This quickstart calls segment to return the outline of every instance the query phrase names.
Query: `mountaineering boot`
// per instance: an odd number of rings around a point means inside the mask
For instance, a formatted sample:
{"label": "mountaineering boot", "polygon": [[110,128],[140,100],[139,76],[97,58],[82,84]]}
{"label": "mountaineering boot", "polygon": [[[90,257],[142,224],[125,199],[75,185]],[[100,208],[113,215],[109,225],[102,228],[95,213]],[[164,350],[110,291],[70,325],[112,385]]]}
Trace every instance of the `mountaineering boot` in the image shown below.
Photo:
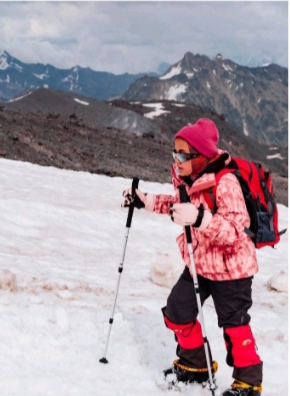
{"label": "mountaineering boot", "polygon": [[[168,381],[169,387],[178,384],[179,381],[186,384],[195,382],[200,384],[208,381],[209,377],[207,368],[192,368],[185,365],[181,364],[179,359],[173,361],[173,366],[163,371],[165,381]],[[213,377],[217,370],[218,366],[217,362],[214,361],[211,368]]]}
{"label": "mountaineering boot", "polygon": [[231,388],[225,391],[220,395],[223,396],[261,396],[262,388],[262,386],[253,386],[248,384],[241,381],[235,380],[231,386]]}

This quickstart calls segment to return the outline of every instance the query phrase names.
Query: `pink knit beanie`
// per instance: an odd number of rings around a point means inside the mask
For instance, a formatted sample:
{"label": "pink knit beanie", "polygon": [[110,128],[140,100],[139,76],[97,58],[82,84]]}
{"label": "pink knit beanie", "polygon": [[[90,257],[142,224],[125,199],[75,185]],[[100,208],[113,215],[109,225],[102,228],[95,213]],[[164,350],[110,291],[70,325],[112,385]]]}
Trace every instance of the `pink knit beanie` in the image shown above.
{"label": "pink knit beanie", "polygon": [[219,133],[217,128],[214,122],[209,119],[203,118],[198,120],[195,124],[186,126],[176,133],[174,137],[174,141],[177,138],[181,138],[185,140],[188,144],[206,157],[211,159],[216,155],[218,151],[216,146],[218,142],[219,138]]}

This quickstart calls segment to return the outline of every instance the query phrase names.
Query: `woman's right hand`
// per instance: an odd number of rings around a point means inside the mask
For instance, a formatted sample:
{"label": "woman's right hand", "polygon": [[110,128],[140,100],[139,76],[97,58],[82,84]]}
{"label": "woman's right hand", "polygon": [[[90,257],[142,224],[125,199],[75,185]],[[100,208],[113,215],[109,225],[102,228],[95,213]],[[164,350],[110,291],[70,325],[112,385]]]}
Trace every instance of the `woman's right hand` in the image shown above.
{"label": "woman's right hand", "polygon": [[153,194],[149,194],[145,193],[145,195],[141,190],[137,189],[135,191],[135,196],[133,197],[131,188],[127,188],[123,193],[124,200],[123,201],[121,205],[121,207],[128,207],[132,204],[138,209],[145,208],[145,210],[153,212],[154,211],[155,197],[157,197]]}

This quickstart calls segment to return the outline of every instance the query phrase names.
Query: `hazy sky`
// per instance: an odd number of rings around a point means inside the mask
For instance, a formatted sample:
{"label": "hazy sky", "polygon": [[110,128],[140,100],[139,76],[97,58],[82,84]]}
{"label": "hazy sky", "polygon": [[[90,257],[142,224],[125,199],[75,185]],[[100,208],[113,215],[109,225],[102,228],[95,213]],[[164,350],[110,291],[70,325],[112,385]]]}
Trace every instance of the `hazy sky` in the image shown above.
{"label": "hazy sky", "polygon": [[181,2],[150,1],[144,2],[0,2],[0,51],[5,50],[15,57],[26,63],[49,63],[60,68],[68,68],[78,65],[100,71],[106,71],[118,74],[125,72],[134,73],[156,70],[160,62],[175,63],[188,51],[213,57],[218,53],[243,65],[251,57],[260,58],[269,57],[271,61],[287,67],[288,55],[288,2],[267,1],[243,2],[234,1],[222,2],[193,1]]}

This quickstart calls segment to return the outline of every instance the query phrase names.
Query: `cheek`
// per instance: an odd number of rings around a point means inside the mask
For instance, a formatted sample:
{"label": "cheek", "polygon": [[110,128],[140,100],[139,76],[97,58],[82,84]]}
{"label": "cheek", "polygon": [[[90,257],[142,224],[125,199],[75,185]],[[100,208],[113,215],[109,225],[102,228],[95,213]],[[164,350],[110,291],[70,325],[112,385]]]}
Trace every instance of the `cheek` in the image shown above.
{"label": "cheek", "polygon": [[191,161],[186,161],[188,162],[184,163],[182,169],[183,167],[182,171],[184,177],[185,176],[191,175],[192,171],[192,168]]}

